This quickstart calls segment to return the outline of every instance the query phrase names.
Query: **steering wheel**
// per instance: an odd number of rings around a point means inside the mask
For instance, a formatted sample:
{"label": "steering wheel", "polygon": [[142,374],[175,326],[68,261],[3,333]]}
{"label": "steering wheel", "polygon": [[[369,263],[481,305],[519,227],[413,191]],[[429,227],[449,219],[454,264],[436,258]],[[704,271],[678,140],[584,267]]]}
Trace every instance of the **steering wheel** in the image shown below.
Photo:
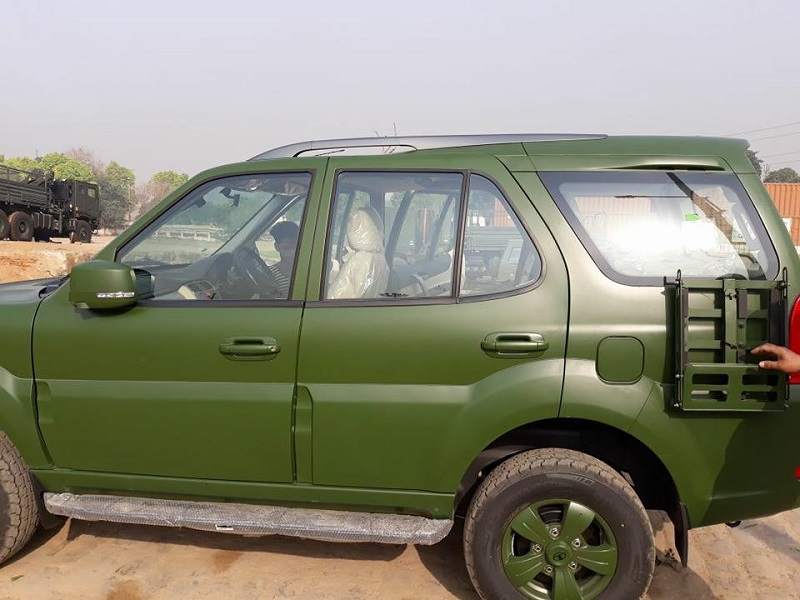
{"label": "steering wheel", "polygon": [[268,297],[277,295],[279,289],[275,277],[253,247],[245,246],[236,249],[232,255],[233,264],[236,270],[254,289],[259,295]]}

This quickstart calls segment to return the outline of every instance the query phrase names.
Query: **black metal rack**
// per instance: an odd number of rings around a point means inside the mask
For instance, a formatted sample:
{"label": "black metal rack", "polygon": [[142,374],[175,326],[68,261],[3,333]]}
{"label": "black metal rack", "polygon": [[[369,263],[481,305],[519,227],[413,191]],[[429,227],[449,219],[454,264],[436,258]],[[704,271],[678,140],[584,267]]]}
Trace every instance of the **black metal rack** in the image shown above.
{"label": "black metal rack", "polygon": [[781,344],[785,343],[787,290],[786,274],[781,280],[773,281],[730,278],[715,279],[682,277],[680,270],[673,282],[665,282],[668,292],[672,287],[675,302],[674,335],[675,342],[676,388],[674,406],[685,411],[783,411],[788,401],[788,384],[786,376],[777,372],[759,369],[756,358],[749,354],[750,350],[766,341]]}

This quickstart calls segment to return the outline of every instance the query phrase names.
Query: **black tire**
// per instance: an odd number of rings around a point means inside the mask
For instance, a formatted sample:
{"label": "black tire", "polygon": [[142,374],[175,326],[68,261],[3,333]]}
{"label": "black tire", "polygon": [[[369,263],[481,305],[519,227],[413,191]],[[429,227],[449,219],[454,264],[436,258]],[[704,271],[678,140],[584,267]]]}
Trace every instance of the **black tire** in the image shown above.
{"label": "black tire", "polygon": [[[527,451],[510,458],[492,471],[480,485],[471,501],[466,520],[464,534],[464,548],[466,564],[474,586],[483,600],[517,600],[528,597],[516,588],[506,574],[501,557],[501,546],[504,534],[514,517],[531,504],[555,498],[573,501],[589,508],[606,523],[613,535],[617,547],[616,567],[607,586],[597,597],[608,600],[640,598],[647,592],[655,566],[655,549],[651,525],[647,514],[634,490],[622,476],[606,464],[588,455],[570,450],[549,448]],[[543,574],[544,586],[555,585],[555,579],[550,580]],[[547,547],[540,552],[546,557],[550,551]],[[573,576],[585,573],[579,570]],[[568,568],[574,569],[574,561]]]}
{"label": "black tire", "polygon": [[9,220],[7,215],[4,211],[0,210],[0,240],[3,240],[8,237],[10,228]]}
{"label": "black tire", "polygon": [[34,224],[33,219],[29,214],[19,211],[12,214],[9,220],[10,228],[10,239],[14,241],[30,241],[33,239],[34,231]]}
{"label": "black tire", "polygon": [[15,554],[26,545],[37,528],[39,517],[33,483],[20,455],[5,433],[0,432],[0,564]]}
{"label": "black tire", "polygon": [[70,241],[73,243],[77,242],[84,243],[91,243],[92,237],[92,229],[89,223],[85,221],[80,220],[76,222],[75,228],[70,237]]}

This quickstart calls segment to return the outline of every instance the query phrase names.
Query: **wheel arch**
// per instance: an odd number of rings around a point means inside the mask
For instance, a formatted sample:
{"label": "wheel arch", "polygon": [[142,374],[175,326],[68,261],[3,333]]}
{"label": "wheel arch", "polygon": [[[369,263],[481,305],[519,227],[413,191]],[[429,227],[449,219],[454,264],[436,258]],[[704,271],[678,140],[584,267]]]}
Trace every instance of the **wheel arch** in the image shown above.
{"label": "wheel arch", "polygon": [[473,460],[462,477],[455,496],[455,510],[457,514],[464,514],[474,491],[486,475],[507,458],[529,449],[552,447],[579,451],[603,461],[622,474],[632,486],[646,509],[666,511],[674,525],[676,546],[684,564],[688,559],[688,530],[690,526],[686,506],[682,503],[675,480],[662,460],[648,445],[628,432],[600,422],[585,419],[567,418],[552,418],[528,423],[517,427],[499,436],[484,448]]}

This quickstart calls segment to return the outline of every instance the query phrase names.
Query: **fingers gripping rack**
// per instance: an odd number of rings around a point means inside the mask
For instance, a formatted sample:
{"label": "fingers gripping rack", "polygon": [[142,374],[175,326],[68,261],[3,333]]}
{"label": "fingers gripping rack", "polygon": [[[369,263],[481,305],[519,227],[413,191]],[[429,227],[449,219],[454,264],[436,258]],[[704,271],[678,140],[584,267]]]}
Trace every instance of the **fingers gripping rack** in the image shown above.
{"label": "fingers gripping rack", "polygon": [[784,345],[786,336],[787,279],[785,269],[781,280],[749,280],[732,276],[716,279],[683,277],[679,270],[674,280],[665,279],[665,288],[674,305],[675,388],[674,407],[686,411],[783,411],[788,403],[788,383],[785,374],[760,369],[750,350],[767,341]]}

